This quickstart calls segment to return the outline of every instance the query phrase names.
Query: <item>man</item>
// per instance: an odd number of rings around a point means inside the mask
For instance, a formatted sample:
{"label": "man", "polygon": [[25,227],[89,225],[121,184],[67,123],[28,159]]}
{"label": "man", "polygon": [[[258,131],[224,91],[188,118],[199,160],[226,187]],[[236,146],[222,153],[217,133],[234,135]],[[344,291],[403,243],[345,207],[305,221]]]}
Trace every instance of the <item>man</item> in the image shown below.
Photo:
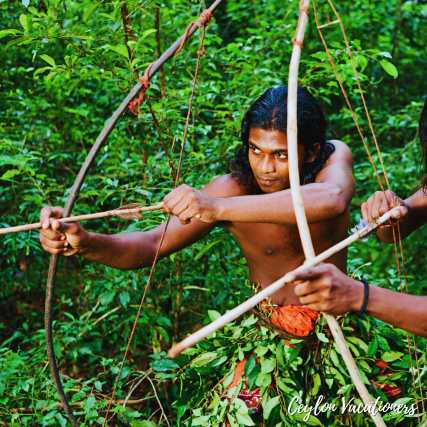
{"label": "man", "polygon": [[[242,144],[236,152],[232,174],[217,177],[200,191],[183,184],[164,198],[164,210],[173,214],[160,251],[162,258],[189,246],[208,234],[220,223],[225,225],[236,238],[247,261],[251,282],[257,282],[264,288],[305,262],[291,199],[287,150],[287,87],[280,86],[268,90],[255,102],[244,116],[241,129]],[[326,121],[317,103],[307,90],[298,88],[298,161],[303,185],[301,189],[315,251],[320,253],[347,237],[350,222],[349,205],[355,190],[352,154],[346,145],[339,141],[325,142]],[[49,219],[61,217],[62,208],[43,208],[41,215],[42,228],[40,238],[43,248],[49,252],[64,255],[78,254],[90,260],[120,269],[138,269],[149,266],[153,261],[165,224],[147,232],[137,232],[109,236],[88,232],[78,223],[63,224]],[[259,417],[261,397],[269,394],[269,384],[273,380],[270,374],[265,374],[263,383],[249,382],[242,380],[251,365],[258,373],[263,360],[246,365],[252,343],[269,346],[259,333],[251,338],[244,356],[236,340],[232,340],[236,348],[228,347],[226,361],[222,358],[223,367],[235,373],[226,381],[216,381],[215,395],[219,394],[223,400],[233,393],[245,402],[248,413]],[[263,306],[263,313],[271,316],[271,322],[295,338],[307,336],[314,328],[318,313],[303,307],[294,307],[299,301],[291,284],[271,297],[275,307]],[[202,371],[196,385],[189,376],[189,385],[184,385],[186,395],[199,394],[212,397],[212,372]],[[328,260],[342,271],[346,271],[347,250],[343,250]],[[287,359],[296,366],[301,361],[292,356]],[[279,337],[271,345],[282,345]],[[236,351],[240,361],[236,367]],[[227,420],[235,416],[229,413]],[[302,382],[296,378],[294,384]]]}
{"label": "man", "polygon": [[[160,253],[162,258],[191,245],[208,234],[220,223],[225,224],[237,240],[247,261],[251,281],[260,283],[264,288],[305,262],[293,209],[289,181],[286,128],[287,124],[287,87],[281,86],[267,90],[253,105],[243,119],[241,132],[242,142],[233,163],[234,173],[216,178],[200,191],[183,184],[164,198],[164,210],[175,215],[171,220]],[[317,103],[307,90],[298,88],[298,157],[303,185],[302,193],[315,251],[320,253],[347,237],[350,219],[348,206],[354,194],[355,184],[352,172],[353,162],[351,151],[345,144],[339,141],[325,142],[326,121]],[[51,218],[61,218],[62,207],[44,208],[41,212],[40,240],[44,249],[50,253],[68,255],[77,254],[95,262],[123,270],[140,269],[152,264],[165,224],[161,225],[151,231],[109,235],[88,232],[78,223],[49,222]],[[273,301],[279,305],[300,304],[290,285],[273,295]],[[346,271],[347,250],[343,250],[328,260],[341,270]]]}

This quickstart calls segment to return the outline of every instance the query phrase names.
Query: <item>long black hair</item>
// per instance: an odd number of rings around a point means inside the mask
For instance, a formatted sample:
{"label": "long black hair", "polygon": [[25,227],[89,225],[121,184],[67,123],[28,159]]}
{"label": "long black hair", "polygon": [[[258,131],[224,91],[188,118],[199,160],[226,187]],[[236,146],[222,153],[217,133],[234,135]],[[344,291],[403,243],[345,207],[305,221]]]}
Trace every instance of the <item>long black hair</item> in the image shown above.
{"label": "long black hair", "polygon": [[[241,144],[237,148],[235,152],[235,156],[231,163],[232,176],[238,179],[241,184],[246,186],[251,193],[256,191],[258,187],[253,174],[249,161],[249,136],[250,128],[259,128],[268,131],[279,131],[285,133],[287,132],[287,109],[288,87],[281,85],[267,90],[255,101],[245,115],[242,121],[240,135]],[[326,129],[327,125],[326,120],[318,104],[308,90],[302,87],[298,86],[297,95],[297,114],[298,142],[305,145],[305,157],[307,158],[316,142],[320,143],[321,148],[317,158],[323,158],[326,141]]]}
{"label": "long black hair", "polygon": [[423,190],[427,195],[427,99],[421,114],[419,125],[419,136],[423,153],[422,160],[422,164],[424,162],[426,175],[421,180],[421,185]]}

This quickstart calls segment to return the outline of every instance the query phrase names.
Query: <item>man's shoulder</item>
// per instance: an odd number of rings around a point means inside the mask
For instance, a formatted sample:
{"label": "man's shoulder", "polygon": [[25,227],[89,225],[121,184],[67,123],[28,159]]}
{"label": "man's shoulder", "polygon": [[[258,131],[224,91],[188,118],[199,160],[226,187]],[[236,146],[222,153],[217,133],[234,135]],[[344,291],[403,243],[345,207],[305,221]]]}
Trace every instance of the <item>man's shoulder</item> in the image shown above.
{"label": "man's shoulder", "polygon": [[347,144],[339,140],[328,140],[328,142],[334,145],[335,149],[334,153],[331,156],[331,160],[334,156],[336,160],[337,159],[340,158],[344,158],[353,159],[353,156],[351,151]]}
{"label": "man's shoulder", "polygon": [[220,197],[218,198],[233,197],[247,195],[248,193],[246,188],[244,185],[240,184],[238,179],[234,177],[230,174],[226,174],[218,177],[214,179],[205,186],[202,191],[211,197]]}

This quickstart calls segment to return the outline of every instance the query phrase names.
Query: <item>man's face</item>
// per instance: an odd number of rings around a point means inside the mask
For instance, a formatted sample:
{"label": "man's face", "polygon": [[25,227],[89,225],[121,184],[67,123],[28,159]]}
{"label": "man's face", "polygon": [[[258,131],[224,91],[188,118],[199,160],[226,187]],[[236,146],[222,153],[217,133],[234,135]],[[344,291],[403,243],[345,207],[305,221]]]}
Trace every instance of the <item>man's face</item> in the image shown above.
{"label": "man's face", "polygon": [[[287,135],[279,131],[268,131],[258,128],[250,128],[249,139],[249,161],[256,180],[261,189],[264,193],[272,193],[290,188],[289,175],[288,150]],[[304,146],[298,143],[298,166],[301,174],[304,164]],[[308,163],[315,159],[320,148],[320,143],[314,143],[313,152],[307,159]]]}

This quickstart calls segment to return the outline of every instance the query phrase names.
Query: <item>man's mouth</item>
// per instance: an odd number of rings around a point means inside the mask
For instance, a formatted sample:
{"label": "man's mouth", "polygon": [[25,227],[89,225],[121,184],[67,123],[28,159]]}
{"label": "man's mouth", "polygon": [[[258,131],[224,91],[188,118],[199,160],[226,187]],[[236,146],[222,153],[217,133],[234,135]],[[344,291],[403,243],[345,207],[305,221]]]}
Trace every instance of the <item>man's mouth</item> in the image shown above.
{"label": "man's mouth", "polygon": [[268,179],[260,178],[259,176],[259,182],[260,184],[268,186],[269,185],[273,185],[277,183],[277,180]]}

